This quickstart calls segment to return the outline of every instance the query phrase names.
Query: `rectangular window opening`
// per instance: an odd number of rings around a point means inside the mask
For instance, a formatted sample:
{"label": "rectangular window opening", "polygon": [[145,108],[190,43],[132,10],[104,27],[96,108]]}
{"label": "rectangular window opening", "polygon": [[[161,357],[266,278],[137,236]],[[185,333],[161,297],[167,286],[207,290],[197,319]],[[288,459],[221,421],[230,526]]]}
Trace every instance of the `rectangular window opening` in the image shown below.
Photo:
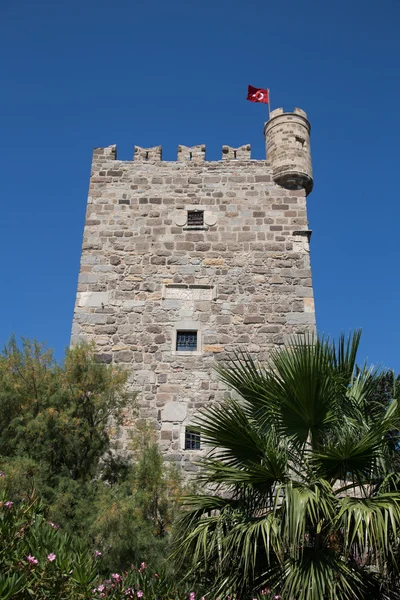
{"label": "rectangular window opening", "polygon": [[200,430],[199,428],[191,427],[185,427],[185,450],[200,450],[201,445]]}
{"label": "rectangular window opening", "polygon": [[177,331],[176,338],[176,351],[193,352],[197,351],[197,331]]}
{"label": "rectangular window opening", "polygon": [[196,210],[189,210],[187,213],[187,225],[190,226],[199,227],[203,227],[204,225],[204,211]]}

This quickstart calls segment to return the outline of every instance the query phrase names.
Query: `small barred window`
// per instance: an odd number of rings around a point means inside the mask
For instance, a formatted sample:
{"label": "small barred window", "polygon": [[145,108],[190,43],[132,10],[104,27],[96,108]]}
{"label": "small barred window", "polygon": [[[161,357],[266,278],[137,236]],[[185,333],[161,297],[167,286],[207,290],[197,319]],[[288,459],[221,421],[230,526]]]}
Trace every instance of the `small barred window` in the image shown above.
{"label": "small barred window", "polygon": [[196,210],[189,210],[187,213],[187,226],[192,227],[204,227],[204,211]]}
{"label": "small barred window", "polygon": [[191,427],[186,427],[185,432],[185,449],[194,450],[200,450],[200,442],[201,444],[200,435],[200,429]]}
{"label": "small barred window", "polygon": [[189,352],[197,350],[197,331],[177,331],[176,344],[176,351],[182,351]]}

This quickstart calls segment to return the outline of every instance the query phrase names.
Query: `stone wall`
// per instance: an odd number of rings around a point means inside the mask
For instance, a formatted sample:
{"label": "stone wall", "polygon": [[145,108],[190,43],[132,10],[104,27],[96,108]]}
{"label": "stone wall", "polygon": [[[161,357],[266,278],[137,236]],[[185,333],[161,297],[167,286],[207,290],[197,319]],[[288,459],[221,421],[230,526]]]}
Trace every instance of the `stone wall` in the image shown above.
{"label": "stone wall", "polygon": [[[162,162],[161,147],[146,149],[135,147],[134,161],[117,161],[115,146],[94,151],[72,337],[73,344],[82,339],[95,340],[100,361],[117,363],[129,370],[129,383],[138,393],[139,417],[154,423],[166,459],[180,463],[187,472],[196,469],[191,461],[199,455],[197,450],[185,450],[185,428],[199,408],[223,397],[224,391],[213,369],[216,360],[222,360],[234,349],[246,349],[262,361],[272,346],[283,343],[287,336],[314,330],[315,324],[309,254],[309,243],[305,191],[284,189],[273,182],[271,168],[264,160],[250,160],[250,146],[235,149],[224,145],[222,162],[205,162],[206,148],[202,145],[192,148],[180,146],[178,162]],[[198,330],[197,352],[177,352],[175,344],[177,330]],[[204,210],[204,227],[192,229],[187,225],[187,210]],[[131,418],[127,413],[125,427],[119,432],[121,444],[127,445]]]}

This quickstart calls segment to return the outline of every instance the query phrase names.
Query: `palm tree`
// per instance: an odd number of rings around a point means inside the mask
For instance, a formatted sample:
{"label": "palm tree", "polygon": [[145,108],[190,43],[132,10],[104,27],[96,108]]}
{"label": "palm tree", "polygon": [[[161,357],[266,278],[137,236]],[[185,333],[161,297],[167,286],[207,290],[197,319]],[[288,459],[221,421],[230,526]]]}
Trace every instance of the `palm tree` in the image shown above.
{"label": "palm tree", "polygon": [[400,421],[400,409],[394,393],[383,400],[379,392],[384,374],[367,367],[357,368],[355,361],[361,333],[357,331],[346,339],[342,336],[337,344],[325,338],[296,340],[283,349],[272,351],[268,365],[260,366],[245,352],[217,368],[220,378],[233,393],[223,403],[203,409],[196,420],[203,440],[212,449],[202,460],[202,481],[208,493],[186,497],[187,510],[178,525],[176,537],[176,556],[191,564],[191,571],[209,583],[210,598],[225,594],[243,598],[261,594],[281,597],[285,600],[334,600],[400,598],[396,564],[399,554],[400,508],[400,478],[396,470]]}

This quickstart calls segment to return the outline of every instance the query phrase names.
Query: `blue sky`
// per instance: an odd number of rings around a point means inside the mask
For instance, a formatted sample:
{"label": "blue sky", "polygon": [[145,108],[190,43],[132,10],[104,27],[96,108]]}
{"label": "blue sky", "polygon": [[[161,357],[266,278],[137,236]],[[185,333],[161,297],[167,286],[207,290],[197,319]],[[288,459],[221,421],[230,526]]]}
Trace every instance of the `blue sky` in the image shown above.
{"label": "blue sky", "polygon": [[3,0],[0,6],[0,132],[1,249],[0,344],[5,343],[11,333],[47,341],[60,358],[69,341],[79,266],[92,148],[117,143],[119,159],[131,160],[134,144],[145,146],[162,144],[164,159],[175,160],[177,144],[206,143],[208,159],[220,159],[221,146],[251,143],[254,158],[264,158],[263,124],[267,107],[246,102],[247,84],[271,88],[271,108],[299,106],[307,111],[312,125],[312,146],[315,188],[308,201],[310,225],[313,231],[311,250],[318,329],[333,335],[361,326],[364,332],[360,357],[399,370],[399,257],[400,201],[398,189],[400,122],[398,110],[400,91],[400,0],[338,0],[287,0],[283,3],[266,0],[170,0],[72,0],[56,2],[48,0]]}

